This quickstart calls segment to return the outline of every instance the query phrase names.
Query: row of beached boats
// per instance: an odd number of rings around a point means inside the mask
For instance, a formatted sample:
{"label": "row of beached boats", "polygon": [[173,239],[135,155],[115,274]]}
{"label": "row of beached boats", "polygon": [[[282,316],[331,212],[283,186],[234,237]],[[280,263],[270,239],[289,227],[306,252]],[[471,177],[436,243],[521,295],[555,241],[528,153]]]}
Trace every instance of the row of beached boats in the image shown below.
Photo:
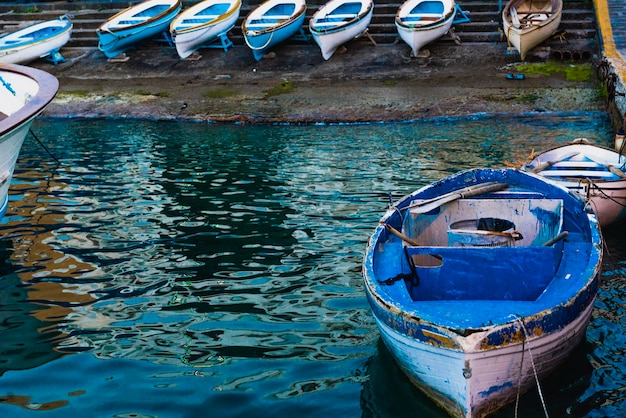
{"label": "row of beached boats", "polygon": [[[108,58],[121,60],[120,56],[139,42],[162,35],[174,44],[181,59],[186,59],[201,48],[222,48],[226,50],[233,45],[227,34],[234,27],[240,16],[241,0],[205,0],[183,10],[181,0],[147,0],[119,12],[111,17],[98,28],[99,48]],[[303,29],[306,11],[306,0],[267,0],[252,10],[243,20],[242,27],[245,42],[252,51],[255,59],[260,60],[276,45],[299,34],[306,39]],[[373,14],[374,6],[373,0],[331,0],[315,11],[308,24],[310,35],[319,46],[324,60],[330,59],[336,50],[349,41],[366,34]],[[555,33],[560,23],[563,0],[510,0],[502,12],[503,25],[509,44],[519,52],[523,60],[527,52]],[[407,0],[398,9],[395,20],[399,37],[410,46],[412,55],[416,56],[423,47],[446,34],[453,24],[468,21],[467,17],[461,10],[462,18],[457,18],[458,7],[453,0]],[[68,18],[64,17],[39,23],[0,38],[0,63],[24,63],[40,57],[49,57],[56,63],[64,60],[58,50],[70,40],[72,24]]]}

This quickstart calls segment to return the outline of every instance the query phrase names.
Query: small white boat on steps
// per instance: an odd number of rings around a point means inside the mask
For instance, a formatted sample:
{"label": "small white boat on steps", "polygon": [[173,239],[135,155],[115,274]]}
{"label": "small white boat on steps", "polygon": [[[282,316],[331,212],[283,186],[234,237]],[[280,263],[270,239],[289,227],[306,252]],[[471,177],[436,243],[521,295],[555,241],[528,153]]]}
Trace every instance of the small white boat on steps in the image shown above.
{"label": "small white boat on steps", "polygon": [[510,0],[503,9],[502,13],[503,29],[510,45],[518,51],[522,60],[524,60],[528,52],[546,40],[556,32],[560,24],[563,5],[563,0]]}
{"label": "small white boat on steps", "polygon": [[55,64],[64,60],[59,51],[70,39],[73,26],[72,23],[66,15],[59,18],[37,23],[27,27],[8,34],[0,38],[0,63],[15,64],[25,64],[39,58],[49,58]]}
{"label": "small white boat on steps", "polygon": [[454,0],[408,0],[401,5],[397,12],[395,20],[396,25],[400,38],[408,44],[411,48],[413,56],[417,56],[421,48],[446,34],[450,29],[456,15],[456,6]]}
{"label": "small white boat on steps", "polygon": [[98,48],[109,58],[114,58],[131,48],[139,42],[155,37],[160,34],[167,33],[171,22],[182,8],[181,0],[147,0],[119,12],[111,17],[96,30],[99,40]]}
{"label": "small white boat on steps", "polygon": [[257,61],[263,58],[270,49],[299,32],[303,32],[303,24],[306,12],[306,5],[305,0],[267,0],[251,11],[244,20],[242,27],[245,42],[252,49],[254,57]]}
{"label": "small white boat on steps", "polygon": [[219,41],[224,51],[234,44],[227,38],[227,32],[232,29],[240,16],[241,0],[205,0],[181,12],[172,22],[170,26],[170,32],[180,58],[185,59],[199,49],[205,47],[213,47],[213,43],[220,48]]}
{"label": "small white boat on steps", "polygon": [[325,60],[330,59],[338,47],[353,39],[360,37],[367,29],[371,21],[374,8],[373,0],[332,0],[316,10],[309,22],[309,27],[311,35],[321,49],[322,55]]}

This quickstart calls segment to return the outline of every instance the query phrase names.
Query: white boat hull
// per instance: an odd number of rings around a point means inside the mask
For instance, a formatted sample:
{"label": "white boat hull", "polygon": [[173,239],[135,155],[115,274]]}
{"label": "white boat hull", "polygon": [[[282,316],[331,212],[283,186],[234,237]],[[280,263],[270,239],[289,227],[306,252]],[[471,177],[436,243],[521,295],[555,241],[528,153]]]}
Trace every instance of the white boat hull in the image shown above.
{"label": "white boat hull", "polygon": [[[400,37],[404,42],[410,46],[413,56],[417,56],[420,50],[426,45],[431,43],[446,34],[451,28],[456,12],[454,1],[448,0],[442,0],[442,11],[435,14],[439,17],[428,23],[422,23],[430,19],[430,13],[410,13],[414,8],[419,6],[419,3],[425,3],[421,0],[407,0],[399,9],[395,21],[397,30]],[[410,16],[416,16],[416,21],[409,21],[405,20]]]}
{"label": "white boat hull", "polygon": [[232,2],[231,6],[225,14],[216,17],[203,23],[192,26],[185,27],[185,19],[193,19],[195,14],[200,13],[212,4],[218,3],[219,1],[209,0],[195,5],[191,8],[182,12],[170,25],[170,32],[177,51],[181,59],[185,59],[203,46],[215,41],[220,37],[224,35],[234,27],[240,15],[241,1]]}
{"label": "white boat hull", "polygon": [[[522,60],[524,60],[528,52],[543,42],[555,33],[560,25],[562,9],[562,1],[558,0],[556,7],[546,6],[545,14],[538,10],[535,12],[537,16],[541,15],[542,19],[532,20],[525,22],[522,18],[521,23],[516,21],[515,14],[529,8],[532,2],[524,0],[511,0],[503,10],[502,16],[504,32],[511,46],[515,48],[519,53]],[[535,5],[542,2],[535,0]],[[550,4],[550,1],[544,1],[545,4]],[[515,10],[512,15],[510,10]]]}
{"label": "white boat hull", "polygon": [[33,121],[54,97],[58,89],[58,82],[56,78],[49,74],[39,70],[15,65],[2,65],[0,67],[0,217],[4,216],[8,206],[8,193],[12,177],[21,147]]}
{"label": "white boat hull", "polygon": [[318,26],[317,20],[326,17],[332,17],[332,14],[326,15],[324,12],[324,8],[334,7],[333,3],[339,4],[344,0],[334,1],[332,0],[321,8],[312,17],[309,25],[311,35],[320,48],[324,60],[330,59],[337,49],[342,45],[362,35],[367,29],[371,21],[373,13],[373,1],[364,1],[364,10],[370,10],[355,20],[345,25],[332,26]]}
{"label": "white boat hull", "polygon": [[30,127],[33,119],[25,122],[19,127],[0,138],[0,218],[3,217],[8,207],[8,193],[10,184],[15,167],[22,145]]}
{"label": "white boat hull", "polygon": [[595,145],[584,139],[578,139],[569,144],[542,152],[534,157],[525,167],[531,171],[545,163],[550,166],[537,171],[541,175],[566,187],[588,203],[596,214],[601,227],[617,223],[626,219],[626,164],[626,157],[611,149]]}
{"label": "white boat hull", "polygon": [[480,417],[497,410],[514,400],[518,392],[523,393],[536,385],[536,378],[543,379],[563,363],[584,337],[591,315],[593,304],[591,302],[576,320],[557,332],[532,337],[524,343],[516,343],[494,349],[482,351],[478,348],[464,352],[450,350],[417,341],[395,331],[376,318],[382,339],[403,371],[417,387],[454,416],[467,418]]}
{"label": "white boat hull", "polygon": [[413,56],[417,56],[420,50],[425,46],[440,38],[447,33],[452,25],[452,19],[449,19],[449,21],[437,27],[430,28],[423,30],[410,30],[402,27],[398,27],[398,32],[401,39],[410,46]]}
{"label": "white boat hull", "polygon": [[[40,58],[50,55],[52,51],[58,50],[66,44],[70,40],[72,29],[72,24],[66,19],[55,19],[55,20],[39,23],[27,28],[5,36],[0,41],[0,63],[11,64],[25,64]],[[43,37],[38,40],[26,41],[20,41],[30,33],[47,28],[52,28],[59,31],[57,33]]]}

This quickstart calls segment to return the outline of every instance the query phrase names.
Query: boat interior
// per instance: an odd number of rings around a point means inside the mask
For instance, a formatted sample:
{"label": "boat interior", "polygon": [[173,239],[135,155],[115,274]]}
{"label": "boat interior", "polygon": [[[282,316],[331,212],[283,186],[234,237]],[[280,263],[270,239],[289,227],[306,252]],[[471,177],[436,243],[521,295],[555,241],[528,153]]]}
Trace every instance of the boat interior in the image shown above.
{"label": "boat interior", "polygon": [[138,12],[134,14],[130,17],[123,15],[119,16],[119,20],[116,22],[112,20],[109,24],[109,29],[140,24],[158,15],[167,11],[171,7],[167,5],[163,5],[159,4],[145,9]]}
{"label": "boat interior", "polygon": [[312,23],[316,26],[334,26],[339,23],[352,20],[358,18],[359,14],[361,11],[363,3],[361,2],[349,2],[341,4],[336,8],[317,19]]}
{"label": "boat interior", "polygon": [[196,14],[192,17],[185,19],[183,21],[176,25],[176,29],[182,29],[187,27],[191,27],[211,21],[217,19],[228,11],[231,6],[231,3],[216,3],[218,4],[213,4]]}
{"label": "boat interior", "polygon": [[30,31],[18,31],[0,38],[0,46],[12,45],[22,43],[32,42],[41,38],[45,38],[56,34],[65,30],[68,25],[62,24],[54,25],[51,21],[45,25],[33,25]]}
{"label": "boat interior", "polygon": [[511,20],[514,26],[518,27],[535,25],[549,19],[552,14],[552,5],[550,0],[528,0],[523,2],[517,7],[511,7],[509,12]]}
{"label": "boat interior", "polygon": [[561,261],[563,245],[563,219],[563,202],[558,199],[529,198],[481,199],[460,199],[444,205],[428,213],[422,213],[414,209],[409,209],[405,217],[402,233],[411,238],[412,243],[403,242],[405,271],[412,272],[405,280],[410,297],[414,301],[451,300],[506,300],[531,301],[537,298],[554,278]]}
{"label": "boat interior", "polygon": [[258,18],[251,18],[246,24],[246,28],[259,28],[271,26],[278,24],[278,23],[292,18],[295,11],[296,5],[292,3],[285,3],[276,5],[264,13]]}
{"label": "boat interior", "polygon": [[404,16],[399,16],[400,21],[406,24],[415,24],[420,25],[432,23],[433,21],[437,21],[443,18],[445,13],[443,1],[437,1],[427,0],[419,3]]}

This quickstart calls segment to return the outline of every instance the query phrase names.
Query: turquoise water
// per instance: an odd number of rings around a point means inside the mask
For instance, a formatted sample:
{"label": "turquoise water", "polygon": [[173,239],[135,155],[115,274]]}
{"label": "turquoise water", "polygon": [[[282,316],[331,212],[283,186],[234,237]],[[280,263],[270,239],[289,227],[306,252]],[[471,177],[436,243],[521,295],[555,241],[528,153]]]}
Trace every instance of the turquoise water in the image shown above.
{"label": "turquoise water", "polygon": [[[389,202],[435,180],[465,168],[519,163],[535,150],[582,136],[611,147],[612,134],[606,114],[581,114],[480,117],[415,123],[345,126],[224,126],[143,121],[42,119],[35,122],[32,132],[49,147],[52,157],[29,136],[18,163],[8,213],[0,225],[0,377],[0,417],[198,417],[287,416],[444,417],[443,413],[410,385],[383,347],[364,295],[360,267],[366,241]],[[585,342],[555,375],[540,385],[550,416],[619,416],[625,405],[623,305],[626,301],[623,280],[626,251],[619,227],[606,232],[610,254],[605,263],[604,282]],[[520,416],[544,416],[537,391],[530,391],[519,407]],[[514,406],[498,416],[515,416]]]}

